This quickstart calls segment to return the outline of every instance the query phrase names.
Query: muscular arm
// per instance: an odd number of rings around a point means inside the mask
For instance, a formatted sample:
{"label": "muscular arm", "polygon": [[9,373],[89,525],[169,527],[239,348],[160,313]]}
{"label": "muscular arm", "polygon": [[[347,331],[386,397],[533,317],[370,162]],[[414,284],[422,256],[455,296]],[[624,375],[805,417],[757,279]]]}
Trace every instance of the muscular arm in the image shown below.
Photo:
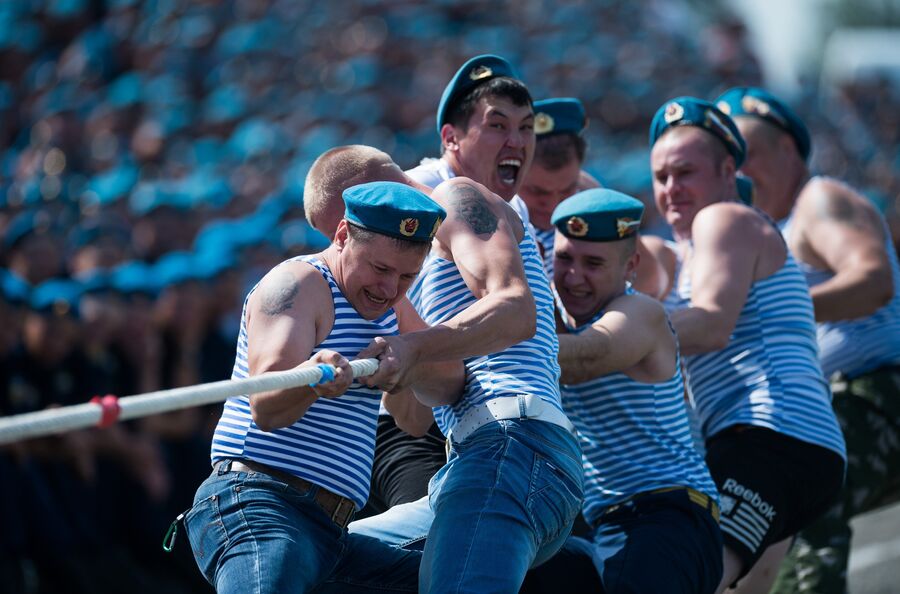
{"label": "muscular arm", "polygon": [[[643,295],[623,295],[610,303],[605,314],[590,327],[579,334],[560,334],[559,362],[561,369],[561,382],[569,384],[581,383],[615,372],[625,372],[636,379],[647,381],[662,381],[674,374],[675,354],[675,344],[667,325],[664,311],[660,304]],[[659,359],[666,359],[664,354],[667,350],[669,365],[659,365]],[[657,351],[663,351],[663,356],[648,362]]]}
{"label": "muscular arm", "polygon": [[852,319],[870,315],[890,301],[893,296],[893,279],[887,252],[883,222],[871,204],[847,186],[834,180],[815,178],[805,186],[798,200],[792,225],[799,234],[799,257],[813,266],[823,267],[835,273],[832,278],[810,289],[817,321],[832,321]]}
{"label": "muscular arm", "polygon": [[[333,322],[333,304],[329,289],[323,278],[309,265],[302,263],[289,263],[274,269],[261,282],[248,301],[247,322],[248,362],[250,376],[270,371],[288,370],[306,362],[316,344],[327,335]],[[301,417],[319,396],[311,387],[304,387],[260,393],[250,396],[251,412],[255,423],[264,431],[289,426]]]}
{"label": "muscular arm", "polygon": [[682,354],[694,354],[720,350],[728,344],[752,284],[763,239],[753,212],[735,204],[717,204],[705,208],[697,214],[692,226],[693,250],[690,265],[691,307],[673,312],[671,319],[677,333]]}
{"label": "muscular arm", "polygon": [[533,336],[536,330],[536,309],[534,299],[526,280],[515,228],[522,234],[520,221],[501,199],[471,180],[456,178],[438,187],[432,197],[444,206],[448,213],[448,220],[443,223],[437,235],[437,240],[451,255],[467,286],[478,300],[442,324],[406,335],[416,350],[419,360],[449,360],[495,353]]}

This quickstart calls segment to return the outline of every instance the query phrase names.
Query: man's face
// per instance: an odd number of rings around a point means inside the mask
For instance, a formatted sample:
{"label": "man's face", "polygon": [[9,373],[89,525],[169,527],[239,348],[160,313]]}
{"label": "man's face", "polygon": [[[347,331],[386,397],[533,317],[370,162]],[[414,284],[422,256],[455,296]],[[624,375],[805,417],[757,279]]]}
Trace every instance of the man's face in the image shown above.
{"label": "man's face", "polygon": [[456,147],[448,149],[452,151],[462,170],[456,173],[483,184],[507,201],[516,195],[531,164],[535,147],[535,137],[533,127],[534,116],[530,105],[518,106],[505,97],[488,96],[479,100],[469,122],[468,130],[453,127],[456,134]]}
{"label": "man's face", "polygon": [[378,235],[365,242],[346,237],[346,231],[342,231],[347,223],[342,223],[337,232],[337,241],[343,244],[340,250],[343,290],[345,297],[363,318],[373,320],[382,316],[398,301],[404,296],[420,271],[428,251],[427,249],[402,249],[389,237]]}
{"label": "man's face", "polygon": [[707,132],[695,126],[683,126],[670,129],[656,143],[651,152],[651,168],[653,176],[653,188],[656,205],[660,213],[672,227],[676,236],[689,237],[692,223],[697,213],[703,208],[713,203],[733,198],[736,193],[733,159],[729,156],[718,164],[714,146],[709,143],[720,142]]}
{"label": "man's face", "polygon": [[747,145],[747,154],[740,171],[752,179],[755,187],[755,194],[763,202],[759,206],[771,215],[769,203],[793,203],[796,179],[795,175],[785,174],[786,164],[796,161],[797,155],[791,138],[770,124],[751,116],[738,116],[735,121]]}
{"label": "man's face", "polygon": [[564,200],[577,192],[581,166],[577,159],[572,159],[561,168],[553,171],[547,169],[537,162],[533,163],[526,175],[519,194],[528,207],[530,220],[537,229],[552,229],[551,216],[555,208]]}
{"label": "man's face", "polygon": [[586,323],[613,299],[624,292],[627,278],[636,268],[638,256],[633,252],[627,259],[624,255],[629,242],[624,241],[597,242],[574,240],[557,231],[554,244],[554,283],[558,294],[566,310],[578,324]]}

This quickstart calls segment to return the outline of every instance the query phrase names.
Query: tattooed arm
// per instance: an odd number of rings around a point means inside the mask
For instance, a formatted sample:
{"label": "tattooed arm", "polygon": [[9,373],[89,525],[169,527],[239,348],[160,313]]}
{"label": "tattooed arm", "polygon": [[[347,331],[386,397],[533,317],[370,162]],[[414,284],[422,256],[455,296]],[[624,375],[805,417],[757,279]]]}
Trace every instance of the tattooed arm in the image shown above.
{"label": "tattooed arm", "polygon": [[310,265],[300,262],[288,262],[274,269],[264,277],[248,300],[247,309],[247,334],[249,375],[256,375],[270,371],[278,371],[323,363],[333,364],[337,369],[334,381],[311,388],[306,386],[287,390],[278,390],[250,396],[251,412],[255,423],[265,431],[290,426],[302,416],[318,397],[335,397],[343,393],[352,382],[352,372],[346,359],[335,352],[323,350],[310,357],[312,351],[329,333],[334,321],[333,301],[329,287],[322,276]]}
{"label": "tattooed arm", "polygon": [[533,336],[536,329],[536,313],[535,302],[525,277],[524,267],[518,245],[525,231],[517,214],[500,198],[479,184],[465,178],[455,178],[437,187],[431,196],[448,211],[448,216],[438,232],[435,245],[438,252],[454,261],[468,287],[478,300],[470,306],[442,324],[407,336],[416,343],[420,358],[427,360],[463,358],[497,352]]}
{"label": "tattooed arm", "polygon": [[870,202],[843,183],[827,178],[813,178],[802,190],[797,202],[793,224],[799,245],[796,251],[799,258],[815,267],[830,270],[835,274],[832,278],[810,289],[817,321],[832,321],[858,318],[870,315],[893,298],[892,275],[887,253],[884,222]]}

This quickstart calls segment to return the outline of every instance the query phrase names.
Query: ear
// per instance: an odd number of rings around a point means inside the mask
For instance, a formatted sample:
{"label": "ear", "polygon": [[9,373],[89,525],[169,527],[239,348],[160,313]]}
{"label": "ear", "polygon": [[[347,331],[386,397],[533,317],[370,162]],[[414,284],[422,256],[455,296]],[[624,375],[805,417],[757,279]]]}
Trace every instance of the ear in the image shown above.
{"label": "ear", "polygon": [[626,262],[625,269],[625,279],[633,283],[636,277],[637,270],[641,259],[641,255],[637,249],[636,249]]}
{"label": "ear", "polygon": [[459,149],[459,146],[457,130],[452,124],[446,123],[441,127],[441,141],[443,146],[446,151],[455,151]]}
{"label": "ear", "polygon": [[347,219],[342,218],[339,223],[332,243],[337,247],[338,252],[343,250],[349,240],[349,231]]}

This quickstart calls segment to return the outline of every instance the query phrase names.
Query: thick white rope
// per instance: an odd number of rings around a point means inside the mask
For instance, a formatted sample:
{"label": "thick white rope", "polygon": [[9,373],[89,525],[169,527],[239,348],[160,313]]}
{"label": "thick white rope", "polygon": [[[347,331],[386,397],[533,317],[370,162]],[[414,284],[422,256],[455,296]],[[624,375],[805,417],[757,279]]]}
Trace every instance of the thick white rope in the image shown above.
{"label": "thick white rope", "polygon": [[[243,379],[221,381],[124,397],[117,400],[120,410],[117,420],[126,420],[191,407],[221,402],[231,397],[280,389],[288,389],[318,383],[322,378],[323,372],[318,365],[302,368],[276,372],[269,372]],[[96,403],[86,403],[62,408],[52,409],[0,418],[0,445],[25,439],[69,431],[99,425],[103,415],[103,405]],[[363,359],[350,362],[354,377],[370,375],[376,371],[378,366],[378,359]]]}

